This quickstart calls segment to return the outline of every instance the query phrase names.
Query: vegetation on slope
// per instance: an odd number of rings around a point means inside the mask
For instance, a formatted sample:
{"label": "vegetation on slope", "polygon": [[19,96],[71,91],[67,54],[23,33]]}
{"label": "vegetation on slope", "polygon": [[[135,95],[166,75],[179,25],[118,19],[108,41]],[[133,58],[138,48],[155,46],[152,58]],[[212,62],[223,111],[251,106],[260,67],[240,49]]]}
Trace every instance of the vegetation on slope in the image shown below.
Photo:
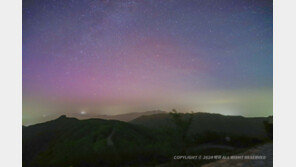
{"label": "vegetation on slope", "polygon": [[[159,164],[166,164],[173,165],[170,163],[179,164],[196,164],[205,163],[202,161],[174,161],[173,156],[178,155],[211,154],[236,152],[242,149],[264,142],[264,138],[242,135],[249,132],[239,133],[228,133],[228,130],[222,131],[216,126],[229,121],[230,123],[239,122],[235,119],[243,120],[243,124],[247,124],[254,129],[253,124],[255,119],[246,120],[242,117],[225,117],[220,115],[202,114],[180,114],[175,111],[158,120],[158,115],[150,116],[148,120],[152,121],[155,126],[147,125],[147,119],[140,118],[130,123],[112,120],[92,119],[84,120],[80,120],[63,116],[55,120],[27,127],[23,127],[23,166],[46,167],[72,166],[73,167],[110,166],[153,166]],[[210,123],[219,122],[215,126],[211,126],[213,131],[195,131],[200,126],[205,126],[204,120]],[[158,126],[162,123],[168,123],[166,126]],[[260,136],[266,136],[265,132]],[[166,122],[162,120],[167,118]],[[202,121],[198,124],[196,121]],[[230,132],[236,132],[234,129]],[[263,123],[260,125],[264,128]],[[222,128],[229,128],[227,126]]]}

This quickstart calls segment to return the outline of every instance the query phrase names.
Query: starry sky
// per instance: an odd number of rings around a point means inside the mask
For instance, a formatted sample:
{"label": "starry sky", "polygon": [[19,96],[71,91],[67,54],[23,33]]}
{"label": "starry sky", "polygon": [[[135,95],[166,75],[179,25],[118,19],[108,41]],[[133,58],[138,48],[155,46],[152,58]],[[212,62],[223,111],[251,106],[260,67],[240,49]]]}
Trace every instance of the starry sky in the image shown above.
{"label": "starry sky", "polygon": [[116,114],[154,110],[170,110],[175,107],[181,111],[195,111],[212,112],[230,115],[257,116],[265,116],[272,115],[273,57],[273,15],[272,0],[119,0],[23,0],[23,23],[22,27],[23,39],[22,45],[23,69],[23,123],[27,124],[35,122],[42,117],[50,115],[59,115],[67,113],[93,114]]}

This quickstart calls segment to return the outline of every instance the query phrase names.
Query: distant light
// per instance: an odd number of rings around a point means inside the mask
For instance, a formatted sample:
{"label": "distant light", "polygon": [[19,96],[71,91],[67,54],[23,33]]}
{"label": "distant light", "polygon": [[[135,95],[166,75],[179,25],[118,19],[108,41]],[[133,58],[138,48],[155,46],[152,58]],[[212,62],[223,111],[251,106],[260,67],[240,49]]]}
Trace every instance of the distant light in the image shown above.
{"label": "distant light", "polygon": [[85,115],[86,113],[84,110],[80,112],[81,115]]}

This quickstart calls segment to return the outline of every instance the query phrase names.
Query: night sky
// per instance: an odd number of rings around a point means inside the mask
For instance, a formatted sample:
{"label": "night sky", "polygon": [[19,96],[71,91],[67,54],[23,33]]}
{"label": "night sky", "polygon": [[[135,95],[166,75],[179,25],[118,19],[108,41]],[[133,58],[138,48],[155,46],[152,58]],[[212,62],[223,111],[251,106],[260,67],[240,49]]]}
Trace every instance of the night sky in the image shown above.
{"label": "night sky", "polygon": [[67,113],[88,114],[116,114],[160,109],[170,111],[173,107],[182,111],[198,111],[219,113],[229,115],[262,116],[272,115],[273,47],[273,35],[272,0],[258,0],[86,0],[23,0],[23,124],[30,124],[50,115],[59,115]]}

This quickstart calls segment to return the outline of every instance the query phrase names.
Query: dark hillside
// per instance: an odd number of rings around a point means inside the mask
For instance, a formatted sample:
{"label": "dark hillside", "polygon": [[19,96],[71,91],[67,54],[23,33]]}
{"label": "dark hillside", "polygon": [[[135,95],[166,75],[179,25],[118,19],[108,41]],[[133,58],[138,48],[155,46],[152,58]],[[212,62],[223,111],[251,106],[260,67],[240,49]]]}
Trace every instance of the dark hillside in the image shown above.
{"label": "dark hillside", "polygon": [[[96,119],[80,120],[73,118],[67,118],[66,116],[62,116],[55,120],[23,128],[23,166],[43,166],[94,166],[98,165],[105,166],[114,166],[121,164],[136,163],[135,161],[146,162],[161,161],[162,148],[159,147],[160,145],[169,147],[169,145],[160,134],[145,128],[119,121]],[[138,157],[147,158],[145,159],[139,159]]]}
{"label": "dark hillside", "polygon": [[[263,122],[268,119],[264,117],[252,118],[248,118],[240,116],[226,116],[218,114],[200,113],[194,113],[192,123],[189,129],[189,133],[192,134],[202,133],[208,131],[214,131],[220,133],[232,134],[241,135],[246,135],[252,137],[265,138],[266,136],[267,138]],[[169,114],[154,114],[156,115],[142,116],[129,122],[136,125],[142,125],[148,127],[156,128],[169,127],[175,127],[174,122]]]}
{"label": "dark hillside", "polygon": [[[115,120],[92,119],[80,120],[63,116],[51,121],[34,125],[23,127],[23,167],[86,167],[109,166],[153,166],[160,164],[174,163],[172,157],[176,155],[190,154],[189,155],[217,154],[217,151],[222,154],[227,154],[239,152],[245,149],[264,142],[266,139],[266,134],[263,122],[266,118],[247,118],[236,116],[226,116],[215,114],[198,113],[196,114],[180,114],[179,125],[172,120],[172,115],[168,114],[159,114],[148,116],[144,116],[136,119],[129,123]],[[189,126],[184,126],[189,115],[191,119]],[[203,161],[193,162],[199,165],[206,162]],[[189,160],[184,163],[193,163]]]}

